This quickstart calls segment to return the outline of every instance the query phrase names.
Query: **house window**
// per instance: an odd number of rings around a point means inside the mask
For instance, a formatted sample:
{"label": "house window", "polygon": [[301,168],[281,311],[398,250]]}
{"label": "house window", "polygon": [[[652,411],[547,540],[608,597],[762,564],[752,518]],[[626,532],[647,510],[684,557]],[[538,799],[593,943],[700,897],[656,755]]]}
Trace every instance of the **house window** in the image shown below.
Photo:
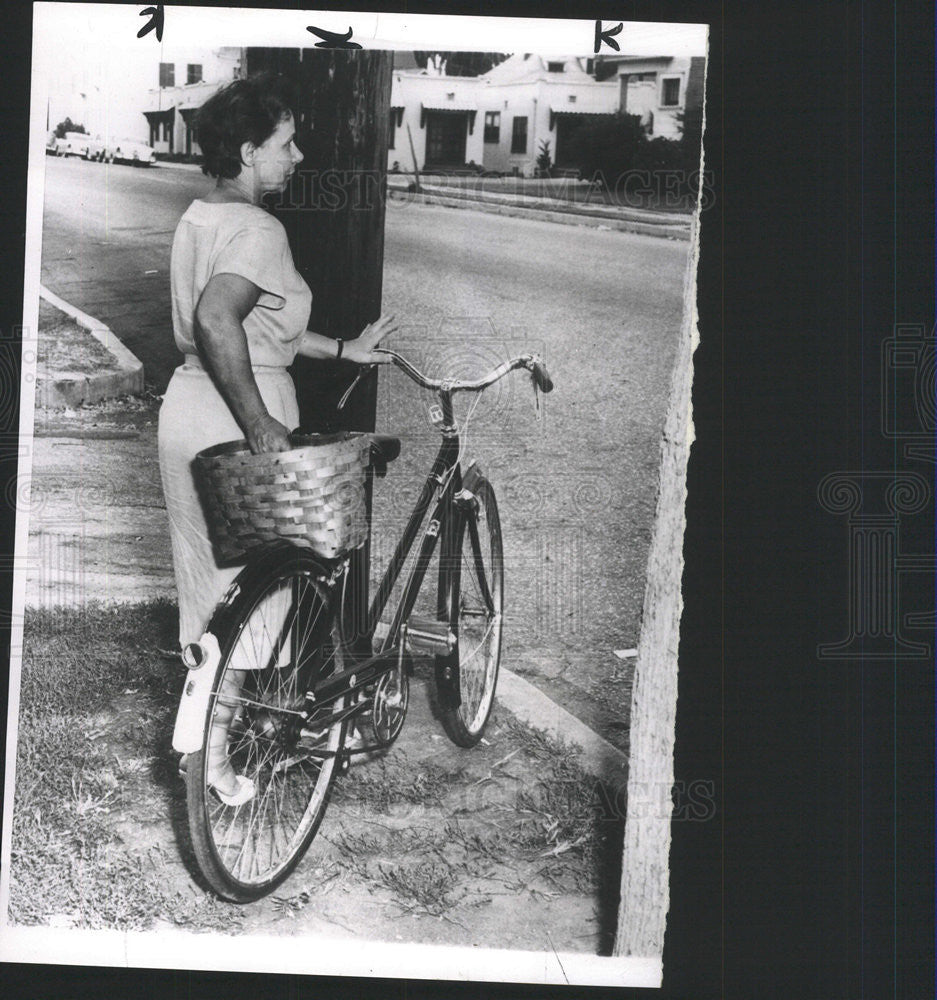
{"label": "house window", "polygon": [[174,87],[174,63],[159,63],[159,87]]}
{"label": "house window", "polygon": [[680,87],[681,81],[679,77],[667,77],[662,79],[661,100],[661,106],[666,107],[678,107],[680,103]]}
{"label": "house window", "polygon": [[187,64],[187,84],[191,85],[202,81],[202,64]]}
{"label": "house window", "polygon": [[514,116],[513,121],[511,152],[513,154],[523,154],[527,152],[527,126],[528,120],[526,116]]}
{"label": "house window", "polygon": [[561,61],[549,61],[547,64],[547,71],[551,73],[562,73],[564,69],[564,63]]}
{"label": "house window", "polygon": [[388,149],[395,149],[395,139],[397,120],[397,111],[395,108],[391,108],[389,112],[389,130]]}
{"label": "house window", "polygon": [[500,139],[500,112],[485,112],[484,135],[484,143],[493,144],[499,143]]}
{"label": "house window", "polygon": [[163,131],[162,140],[168,142],[171,134],[171,127],[169,121],[164,121],[162,124]]}

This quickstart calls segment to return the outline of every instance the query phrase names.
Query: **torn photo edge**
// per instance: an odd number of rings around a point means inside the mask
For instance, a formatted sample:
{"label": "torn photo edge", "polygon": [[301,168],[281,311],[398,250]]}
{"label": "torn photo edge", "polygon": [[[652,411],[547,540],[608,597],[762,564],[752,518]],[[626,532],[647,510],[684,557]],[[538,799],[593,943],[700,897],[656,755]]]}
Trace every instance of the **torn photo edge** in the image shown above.
{"label": "torn photo edge", "polygon": [[[686,471],[693,430],[690,402],[693,352],[697,344],[696,275],[699,251],[697,206],[684,284],[684,314],[661,445],[661,481],[651,542],[641,632],[637,646],[629,766],[620,920],[613,957],[371,942],[363,964],[359,944],[333,942],[312,961],[285,940],[266,939],[263,957],[246,955],[239,939],[160,931],[158,943],[155,934],[24,927],[8,925],[10,859],[28,530],[28,498],[17,504],[7,757],[0,888],[0,959],[6,961],[268,971],[329,975],[415,976],[426,978],[614,986],[659,986],[667,910],[671,812],[647,807],[648,790],[672,785]],[[521,51],[592,54],[596,36],[614,27],[584,20],[565,21],[435,15],[397,15],[231,9],[172,7],[167,10],[164,31],[177,31],[183,22],[188,45],[202,38],[207,45],[309,47],[315,42],[306,30],[313,21],[331,39],[343,38],[349,27],[363,48],[408,50]],[[31,85],[28,208],[18,482],[28,484],[31,471],[36,379],[35,351],[28,353],[38,327],[45,155],[49,36],[68,30],[68,17],[94,21],[108,9],[101,5],[39,3],[35,5],[34,60]],[[137,9],[123,9],[128,28],[140,26]],[[705,26],[656,25],[663,33],[686,27],[705,32]]]}

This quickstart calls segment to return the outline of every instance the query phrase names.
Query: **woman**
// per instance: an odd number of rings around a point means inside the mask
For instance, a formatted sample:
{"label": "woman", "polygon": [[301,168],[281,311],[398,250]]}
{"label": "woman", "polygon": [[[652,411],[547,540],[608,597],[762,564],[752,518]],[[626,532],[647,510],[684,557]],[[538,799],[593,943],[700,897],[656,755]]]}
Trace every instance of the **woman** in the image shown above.
{"label": "woman", "polygon": [[[170,264],[174,339],[185,360],[171,377],[160,412],[158,435],[159,460],[169,522],[180,615],[179,636],[181,645],[200,639],[215,606],[241,567],[217,566],[193,475],[193,459],[200,450],[224,441],[245,437],[253,453],[288,450],[289,432],[299,421],[294,385],[286,368],[297,354],[320,359],[343,358],[363,365],[387,361],[372,350],[395,328],[392,317],[382,317],[353,340],[337,341],[306,330],[312,293],[295,269],[283,225],[260,206],[264,195],[283,190],[303,157],[294,142],[295,130],[284,79],[264,74],[232,82],[204,103],[196,118],[205,174],[217,178],[213,190],[193,202],[181,218],[174,237]],[[224,800],[249,792],[223,758],[224,728],[214,774],[209,760],[209,778]]]}

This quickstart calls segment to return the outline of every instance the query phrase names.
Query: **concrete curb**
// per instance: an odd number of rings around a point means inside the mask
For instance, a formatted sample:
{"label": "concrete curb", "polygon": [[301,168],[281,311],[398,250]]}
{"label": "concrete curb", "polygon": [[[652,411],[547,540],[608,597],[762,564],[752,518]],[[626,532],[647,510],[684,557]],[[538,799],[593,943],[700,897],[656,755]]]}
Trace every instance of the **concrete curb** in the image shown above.
{"label": "concrete curb", "polygon": [[463,197],[411,192],[395,188],[388,188],[388,197],[394,200],[411,201],[462,209],[471,209],[493,214],[601,229],[622,231],[668,239],[688,240],[690,231],[682,226],[678,227],[638,222],[633,220],[581,214],[565,211],[554,211],[470,200]]}
{"label": "concrete curb", "polygon": [[499,671],[495,699],[526,724],[564,742],[581,751],[579,762],[583,769],[603,781],[616,791],[627,789],[628,759],[626,754],[611,744],[525,679],[502,666]]}
{"label": "concrete curb", "polygon": [[55,373],[37,378],[37,405],[47,408],[74,407],[124,395],[140,395],[144,387],[144,373],[142,364],[131,351],[124,346],[107,326],[66,302],[40,284],[40,297],[63,312],[94,337],[115,360],[119,370],[88,376]]}
{"label": "concrete curb", "polygon": [[152,167],[175,169],[193,172],[202,173],[201,165],[181,162],[176,162],[157,160],[152,164]]}
{"label": "concrete curb", "polygon": [[[688,216],[634,206],[618,205],[613,206],[600,202],[559,197],[553,198],[546,195],[511,192],[436,184],[431,180],[421,183],[421,193],[442,197],[449,197],[472,202],[590,217],[616,221],[621,220],[658,227],[663,229],[689,232],[692,219]],[[387,183],[389,189],[409,192],[409,185],[396,181]]]}

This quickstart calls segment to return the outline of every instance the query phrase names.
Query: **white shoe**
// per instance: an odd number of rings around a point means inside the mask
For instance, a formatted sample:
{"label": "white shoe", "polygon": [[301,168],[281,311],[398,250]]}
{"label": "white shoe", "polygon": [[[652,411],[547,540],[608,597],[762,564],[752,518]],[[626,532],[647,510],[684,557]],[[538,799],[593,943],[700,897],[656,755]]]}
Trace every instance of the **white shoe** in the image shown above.
{"label": "white shoe", "polygon": [[218,789],[215,785],[208,783],[212,790],[225,805],[232,807],[237,807],[244,804],[254,797],[255,793],[255,786],[252,780],[243,775],[235,775],[238,786],[237,790],[231,794],[227,794]]}

